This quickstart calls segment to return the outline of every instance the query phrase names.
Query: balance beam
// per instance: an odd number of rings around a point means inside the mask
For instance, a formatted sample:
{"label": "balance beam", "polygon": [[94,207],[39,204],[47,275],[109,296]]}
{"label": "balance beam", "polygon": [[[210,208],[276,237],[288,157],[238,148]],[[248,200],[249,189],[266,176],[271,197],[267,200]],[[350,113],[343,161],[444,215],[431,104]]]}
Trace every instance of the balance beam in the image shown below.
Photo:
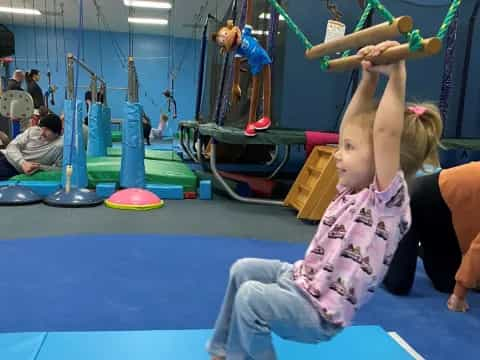
{"label": "balance beam", "polygon": [[392,63],[401,60],[422,58],[434,55],[440,52],[442,48],[442,42],[439,38],[434,37],[422,40],[423,49],[416,51],[410,51],[408,42],[388,49],[379,56],[372,59],[359,55],[354,55],[329,61],[329,65],[328,72],[338,72],[351,70],[355,68],[360,67],[363,60],[372,60],[375,65],[380,65]]}
{"label": "balance beam", "polygon": [[402,16],[395,19],[391,24],[387,22],[358,31],[344,37],[317,45],[306,51],[305,55],[310,60],[322,57],[323,56],[350,49],[360,48],[366,45],[376,44],[382,41],[396,38],[403,34],[410,32],[413,28],[413,19],[409,16]]}

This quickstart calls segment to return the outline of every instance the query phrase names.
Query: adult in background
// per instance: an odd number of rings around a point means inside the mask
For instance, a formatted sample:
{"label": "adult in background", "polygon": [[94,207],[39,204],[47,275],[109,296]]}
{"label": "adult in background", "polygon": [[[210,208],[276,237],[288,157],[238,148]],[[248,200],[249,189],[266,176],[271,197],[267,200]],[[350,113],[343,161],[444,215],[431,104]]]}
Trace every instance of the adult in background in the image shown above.
{"label": "adult in background", "polygon": [[42,90],[38,83],[40,80],[40,74],[39,70],[35,69],[31,69],[30,72],[26,73],[25,77],[27,88],[28,93],[32,96],[34,104],[34,109],[39,109],[45,106],[45,101]]}
{"label": "adult in background", "polygon": [[34,126],[29,128],[10,142],[5,150],[0,150],[0,180],[6,180],[14,176],[22,173],[30,175],[39,170],[51,170],[62,167],[63,149],[63,137],[60,135],[62,130],[62,123],[59,117],[54,114],[49,114],[40,120],[39,126]]}
{"label": "adult in background", "polygon": [[384,281],[385,288],[392,293],[399,295],[407,295],[412,288],[420,246],[425,270],[433,285],[438,291],[451,294],[447,304],[450,310],[463,312],[468,310],[467,295],[470,289],[478,289],[480,284],[480,220],[479,216],[480,200],[480,162],[472,162],[467,164],[443,170],[438,173],[417,178],[412,187],[411,196],[412,227],[400,243]]}

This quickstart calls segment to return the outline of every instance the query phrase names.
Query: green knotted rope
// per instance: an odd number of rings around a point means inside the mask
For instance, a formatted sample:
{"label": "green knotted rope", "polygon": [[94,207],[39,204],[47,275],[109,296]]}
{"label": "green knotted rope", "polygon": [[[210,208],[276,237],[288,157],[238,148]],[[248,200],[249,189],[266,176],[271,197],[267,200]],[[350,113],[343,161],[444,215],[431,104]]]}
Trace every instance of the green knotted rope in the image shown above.
{"label": "green knotted rope", "polygon": [[368,0],[368,4],[369,4],[379,12],[389,23],[393,23],[394,19],[395,19],[392,13],[378,0]]}
{"label": "green knotted rope", "polygon": [[305,47],[307,50],[312,48],[313,46],[302,31],[300,29],[290,17],[284,9],[280,6],[276,0],[269,0],[269,2],[276,10],[276,11],[284,17],[286,22],[288,26],[300,39],[303,43]]}
{"label": "green knotted rope", "polygon": [[423,47],[422,43],[423,39],[423,38],[420,34],[420,30],[416,29],[406,35],[407,38],[409,42],[409,47],[410,51],[417,51],[422,49]]}
{"label": "green knotted rope", "polygon": [[[357,32],[363,29],[365,25],[365,23],[372,9],[372,4],[370,3],[368,3],[364,10],[364,11],[355,29],[354,28],[354,32]],[[346,50],[342,55],[342,57],[347,57],[350,55],[351,51],[352,50]]]}
{"label": "green knotted rope", "polygon": [[322,57],[320,61],[321,61],[320,66],[322,71],[324,71],[328,70],[329,66],[329,62],[330,58],[329,56],[326,56]]}
{"label": "green knotted rope", "polygon": [[447,33],[450,25],[454,19],[459,7],[461,4],[461,0],[453,0],[451,4],[447,14],[438,32],[437,37],[443,40]]}

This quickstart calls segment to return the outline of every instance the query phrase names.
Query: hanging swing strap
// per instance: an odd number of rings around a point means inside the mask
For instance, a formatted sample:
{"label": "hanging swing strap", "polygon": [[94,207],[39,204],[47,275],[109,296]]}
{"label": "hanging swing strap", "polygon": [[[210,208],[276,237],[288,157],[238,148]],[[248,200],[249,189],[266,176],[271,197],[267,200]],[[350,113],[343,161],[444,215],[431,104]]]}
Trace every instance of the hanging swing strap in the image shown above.
{"label": "hanging swing strap", "polygon": [[47,15],[48,11],[47,4],[47,0],[44,1],[45,21],[44,26],[45,26],[46,46],[46,54],[47,70],[49,73],[50,69],[50,64],[49,59],[50,61],[49,54],[49,43],[48,24],[48,17]]}
{"label": "hanging swing strap", "polygon": [[53,0],[54,12],[54,29],[55,45],[56,65],[56,72],[60,71],[59,70],[58,48],[58,41],[57,22],[57,0]]}

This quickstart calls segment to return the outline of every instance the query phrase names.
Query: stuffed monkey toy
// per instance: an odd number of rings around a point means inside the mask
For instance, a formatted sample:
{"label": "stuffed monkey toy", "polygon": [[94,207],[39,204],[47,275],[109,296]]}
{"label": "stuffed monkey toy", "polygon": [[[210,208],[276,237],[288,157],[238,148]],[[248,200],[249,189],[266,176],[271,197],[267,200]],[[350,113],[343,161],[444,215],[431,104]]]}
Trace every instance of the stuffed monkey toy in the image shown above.
{"label": "stuffed monkey toy", "polygon": [[[272,61],[268,54],[262,47],[256,38],[252,36],[252,27],[253,13],[252,0],[247,0],[247,11],[246,24],[243,30],[233,24],[232,20],[228,21],[226,26],[221,28],[218,32],[212,34],[212,39],[219,45],[221,54],[232,51],[235,51],[234,70],[234,77],[232,91],[233,101],[236,102],[241,98],[240,79],[240,69],[241,59],[245,58],[249,65],[253,83],[248,122],[244,131],[245,135],[251,137],[255,136],[257,130],[265,130],[269,128],[271,124],[271,65]],[[256,115],[260,91],[260,77],[263,77],[263,117],[259,120],[256,119]]]}

